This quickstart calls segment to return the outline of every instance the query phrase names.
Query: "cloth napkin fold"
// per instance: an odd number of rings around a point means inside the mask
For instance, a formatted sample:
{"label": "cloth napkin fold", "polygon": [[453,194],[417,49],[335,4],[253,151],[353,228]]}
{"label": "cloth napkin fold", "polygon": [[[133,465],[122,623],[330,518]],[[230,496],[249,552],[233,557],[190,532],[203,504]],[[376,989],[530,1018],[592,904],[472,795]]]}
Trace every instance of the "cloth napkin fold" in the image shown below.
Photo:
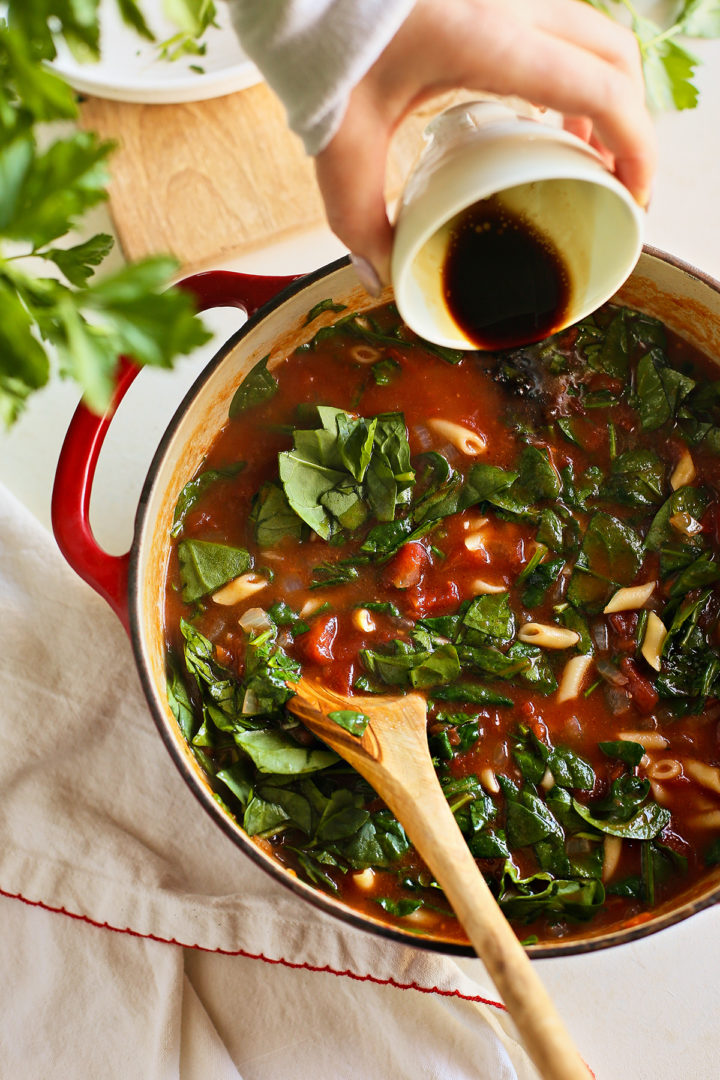
{"label": "cloth napkin fold", "polygon": [[[295,994],[313,993],[308,1021],[345,994],[349,1026],[359,1023],[351,1014],[354,999],[391,1021],[395,1000],[408,1015],[407,994],[388,994],[389,988],[411,987],[435,994],[436,1012],[423,1007],[426,1025],[437,1021],[436,1039],[446,1038],[450,1006],[474,1001],[471,1022],[466,1013],[454,1019],[476,1050],[475,1076],[531,1079],[535,1074],[479,963],[477,982],[448,957],[400,945],[354,929],[304,903],[244,857],[203,812],[177,772],[157,732],[141,690],[129,641],[111,610],[67,566],[43,526],[0,485],[0,838],[0,895],[15,902],[12,920],[0,925],[0,935],[19,919],[46,919],[40,908],[72,915],[98,926],[128,932],[122,946],[136,950],[139,937],[232,956],[246,1002],[252,995],[252,979],[262,986],[279,977],[262,959],[284,967]],[[448,1046],[448,1071],[416,1074],[459,1077]],[[364,1077],[388,1075],[369,1056]],[[319,972],[346,974],[355,981],[320,977]],[[226,958],[222,979],[232,981],[232,962]],[[33,977],[15,963],[17,981]],[[114,943],[113,970],[123,968]],[[204,1031],[196,1017],[185,1030]],[[161,1075],[149,1067],[144,1076]]]}

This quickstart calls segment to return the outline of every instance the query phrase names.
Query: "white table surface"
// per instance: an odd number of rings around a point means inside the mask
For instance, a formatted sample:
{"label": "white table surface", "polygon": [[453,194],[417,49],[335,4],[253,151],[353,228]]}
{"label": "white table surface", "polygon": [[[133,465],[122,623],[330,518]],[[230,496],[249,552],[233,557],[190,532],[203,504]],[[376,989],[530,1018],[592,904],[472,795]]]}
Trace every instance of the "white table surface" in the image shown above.
{"label": "white table surface", "polygon": [[[626,946],[584,956],[538,962],[539,973],[599,1080],[675,1080],[680,1077],[709,1080],[720,1076],[720,908],[715,908],[650,938]],[[720,279],[720,200],[716,189],[720,167],[720,41],[696,43],[695,52],[704,59],[697,80],[703,92],[698,110],[659,117],[660,163],[647,223],[647,241],[682,258]],[[179,363],[173,372],[143,371],[117,413],[101,456],[91,508],[92,523],[99,541],[114,554],[129,547],[136,503],[153,451],[183,394],[218,346],[239,326],[242,318],[236,310],[219,310],[206,315],[214,341]],[[0,433],[0,478],[49,529],[51,484],[59,449],[78,397],[73,385],[56,381],[35,397],[21,421],[8,433]],[[327,230],[318,230],[222,265],[227,268],[256,273],[296,273],[312,269],[342,254],[344,249]],[[106,213],[98,211],[91,222],[99,230],[112,231]],[[477,973],[477,961],[462,961]]]}

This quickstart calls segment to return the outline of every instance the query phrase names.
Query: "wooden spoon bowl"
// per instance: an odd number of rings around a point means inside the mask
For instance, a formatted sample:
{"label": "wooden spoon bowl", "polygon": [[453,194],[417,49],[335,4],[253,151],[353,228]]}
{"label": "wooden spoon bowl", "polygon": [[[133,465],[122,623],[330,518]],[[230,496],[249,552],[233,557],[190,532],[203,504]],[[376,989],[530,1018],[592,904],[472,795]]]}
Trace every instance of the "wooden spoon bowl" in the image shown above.
{"label": "wooden spoon bowl", "polygon": [[[426,699],[415,693],[394,697],[343,696],[305,678],[288,686],[296,694],[286,705],[309,730],[340,755],[367,780],[404,827],[410,839],[446,895],[475,950],[484,963],[504,1001],[540,1074],[547,1080],[587,1080],[590,1075],[523,948],[500,909],[465,842],[437,778],[427,743]],[[354,736],[327,715],[342,709],[364,714],[370,720],[362,736]]]}

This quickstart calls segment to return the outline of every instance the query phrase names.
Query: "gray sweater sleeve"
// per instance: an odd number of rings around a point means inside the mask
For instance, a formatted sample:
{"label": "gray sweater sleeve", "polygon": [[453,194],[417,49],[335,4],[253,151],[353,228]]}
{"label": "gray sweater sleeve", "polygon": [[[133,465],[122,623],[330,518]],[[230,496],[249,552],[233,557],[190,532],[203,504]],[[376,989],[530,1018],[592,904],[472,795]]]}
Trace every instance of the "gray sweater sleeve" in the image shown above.
{"label": "gray sweater sleeve", "polygon": [[340,124],[352,89],[370,68],[412,9],[415,0],[229,0],[234,25],[243,47],[285,106],[289,125],[301,138],[309,154],[315,155],[329,142]]}

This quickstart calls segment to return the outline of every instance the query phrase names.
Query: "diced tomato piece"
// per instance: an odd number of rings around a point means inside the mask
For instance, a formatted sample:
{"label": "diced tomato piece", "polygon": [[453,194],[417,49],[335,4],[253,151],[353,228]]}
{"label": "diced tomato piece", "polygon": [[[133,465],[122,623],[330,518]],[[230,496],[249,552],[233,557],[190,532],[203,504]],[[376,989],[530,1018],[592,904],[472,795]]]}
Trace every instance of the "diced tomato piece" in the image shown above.
{"label": "diced tomato piece", "polygon": [[460,596],[457,584],[452,580],[446,580],[436,584],[410,587],[405,594],[405,600],[408,613],[417,618],[449,614],[456,609]]}
{"label": "diced tomato piece", "polygon": [[428,552],[420,542],[412,541],[403,545],[393,557],[386,567],[384,577],[385,583],[399,589],[405,589],[419,584],[423,577],[428,563]]}
{"label": "diced tomato piece", "polygon": [[335,616],[330,615],[319,616],[311,622],[310,628],[299,640],[308,659],[313,663],[323,664],[334,659],[333,646],[337,633],[337,620]]}
{"label": "diced tomato piece", "polygon": [[650,714],[659,702],[659,696],[652,682],[639,671],[634,661],[626,656],[621,662],[620,667],[628,679],[628,690],[636,706],[641,713]]}
{"label": "diced tomato piece", "polygon": [[637,628],[638,616],[636,612],[619,612],[608,615],[608,622],[616,636],[614,643],[615,648],[624,652],[633,652],[636,647],[635,633]]}

